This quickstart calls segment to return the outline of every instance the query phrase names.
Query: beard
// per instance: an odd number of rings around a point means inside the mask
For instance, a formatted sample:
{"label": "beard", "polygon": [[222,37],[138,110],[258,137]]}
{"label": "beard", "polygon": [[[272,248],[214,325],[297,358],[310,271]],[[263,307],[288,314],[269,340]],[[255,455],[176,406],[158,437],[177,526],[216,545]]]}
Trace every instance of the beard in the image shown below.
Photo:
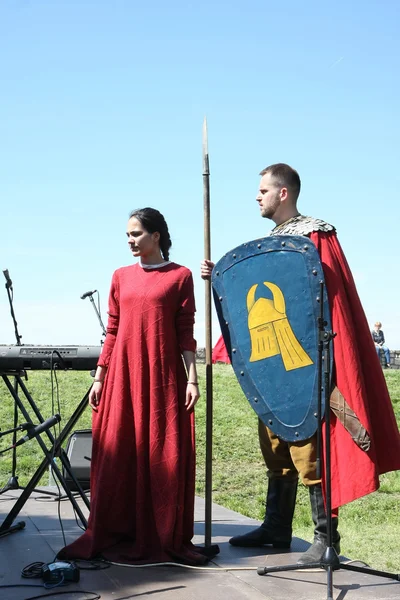
{"label": "beard", "polygon": [[270,206],[262,207],[260,212],[262,217],[264,218],[273,219],[274,213],[275,215],[276,209],[277,207],[272,205],[268,205]]}
{"label": "beard", "polygon": [[267,204],[264,206],[261,205],[260,210],[261,216],[264,218],[272,219],[275,214],[281,203],[279,194],[278,193],[269,199]]}
{"label": "beard", "polygon": [[261,211],[261,215],[264,219],[265,218],[271,219],[274,213],[274,211],[270,208],[262,208]]}

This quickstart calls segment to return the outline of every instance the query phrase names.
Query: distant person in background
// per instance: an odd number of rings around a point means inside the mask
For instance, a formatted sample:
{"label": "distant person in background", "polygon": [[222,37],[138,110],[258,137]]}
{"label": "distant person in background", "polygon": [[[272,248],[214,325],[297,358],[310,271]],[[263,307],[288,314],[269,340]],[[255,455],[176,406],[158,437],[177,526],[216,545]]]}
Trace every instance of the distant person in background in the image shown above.
{"label": "distant person in background", "polygon": [[386,364],[386,368],[390,368],[390,353],[389,349],[385,344],[385,339],[383,331],[381,330],[382,324],[381,322],[377,322],[374,324],[374,328],[372,332],[372,337],[375,344],[376,351],[379,359],[380,359],[380,349],[384,352]]}

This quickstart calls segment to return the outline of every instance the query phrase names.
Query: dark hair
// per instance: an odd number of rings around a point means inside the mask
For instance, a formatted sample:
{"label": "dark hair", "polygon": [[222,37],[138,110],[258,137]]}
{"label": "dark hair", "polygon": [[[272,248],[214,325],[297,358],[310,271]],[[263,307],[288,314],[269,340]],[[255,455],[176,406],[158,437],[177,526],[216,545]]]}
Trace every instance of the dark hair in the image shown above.
{"label": "dark hair", "polygon": [[169,260],[169,250],[172,245],[167,224],[163,215],[158,210],[148,207],[140,209],[136,209],[130,213],[129,218],[136,218],[149,233],[153,233],[157,232],[160,234],[160,238],[159,242],[162,255],[165,260]]}
{"label": "dark hair", "polygon": [[288,165],[283,163],[278,163],[268,166],[260,172],[261,177],[266,174],[270,174],[277,182],[280,187],[285,187],[289,189],[293,196],[296,201],[300,193],[301,181],[298,172],[292,168]]}

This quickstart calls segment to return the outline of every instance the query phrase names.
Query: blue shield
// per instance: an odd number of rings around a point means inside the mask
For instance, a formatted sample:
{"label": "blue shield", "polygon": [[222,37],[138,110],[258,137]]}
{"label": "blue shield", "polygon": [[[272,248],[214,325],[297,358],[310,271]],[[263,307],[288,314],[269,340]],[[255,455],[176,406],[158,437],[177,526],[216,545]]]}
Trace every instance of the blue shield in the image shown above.
{"label": "blue shield", "polygon": [[[305,236],[281,235],[263,238],[243,244],[229,252],[215,265],[212,277],[213,292],[223,337],[237,378],[249,402],[261,420],[280,438],[287,441],[298,441],[310,438],[317,429],[319,320],[322,301],[325,326],[327,330],[331,330],[328,300],[325,289],[321,300],[321,283],[325,280],[319,256],[314,244]],[[322,395],[322,416],[325,410]]]}

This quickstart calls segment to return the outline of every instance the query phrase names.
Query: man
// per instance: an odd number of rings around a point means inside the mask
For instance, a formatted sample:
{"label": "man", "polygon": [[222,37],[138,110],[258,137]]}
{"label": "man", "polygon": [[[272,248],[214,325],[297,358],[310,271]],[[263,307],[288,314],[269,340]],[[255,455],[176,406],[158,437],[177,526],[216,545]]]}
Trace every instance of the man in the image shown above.
{"label": "man", "polygon": [[[331,466],[332,488],[332,541],[336,551],[340,553],[337,507],[378,489],[380,473],[400,469],[400,436],[383,375],[376,357],[368,326],[349,267],[336,236],[335,228],[322,220],[302,216],[296,207],[301,185],[299,174],[288,165],[280,163],[268,167],[260,172],[261,180],[257,199],[261,216],[272,220],[276,224],[270,235],[304,235],[310,238],[318,250],[323,268],[331,315],[332,329],[337,335],[333,343],[334,366],[333,370],[334,388],[347,414],[351,414],[367,437],[369,443],[357,442],[334,413],[331,417]],[[316,436],[302,442],[290,443],[283,441],[259,421],[260,445],[267,468],[268,484],[265,519],[261,526],[245,535],[233,537],[230,541],[232,545],[249,547],[270,544],[277,548],[290,547],[292,535],[292,522],[296,498],[298,474],[309,489],[312,517],[315,526],[313,544],[299,559],[298,564],[309,564],[320,560],[327,547],[327,522],[322,483],[316,476]],[[200,273],[204,279],[210,277],[214,263],[203,260]]]}
{"label": "man", "polygon": [[381,330],[382,324],[381,322],[376,322],[374,326],[374,330],[371,331],[372,336],[375,346],[378,358],[380,359],[380,350],[383,350],[385,356],[386,366],[388,368],[390,368],[390,353],[389,349],[385,344],[385,339],[383,331]]}

